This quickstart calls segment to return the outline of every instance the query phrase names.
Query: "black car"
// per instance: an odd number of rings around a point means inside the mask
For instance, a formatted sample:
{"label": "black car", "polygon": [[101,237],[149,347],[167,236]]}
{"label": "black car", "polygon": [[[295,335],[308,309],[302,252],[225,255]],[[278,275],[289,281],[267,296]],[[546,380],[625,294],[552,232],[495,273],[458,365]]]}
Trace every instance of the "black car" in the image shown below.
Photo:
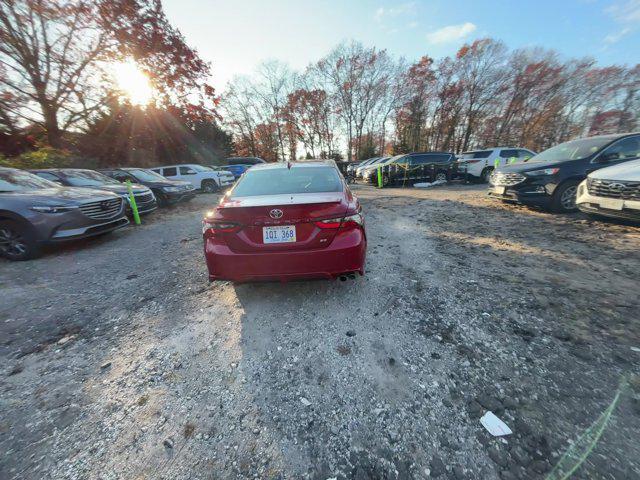
{"label": "black car", "polygon": [[[422,152],[399,155],[386,162],[381,166],[382,180],[383,186],[398,185],[409,186],[421,182],[449,181],[454,174],[456,163],[456,159],[454,154],[450,152]],[[372,183],[377,183],[377,169],[374,168],[366,170],[364,179]]]}
{"label": "black car", "polygon": [[[103,174],[93,170],[85,169],[79,169],[66,168],[62,169],[52,169],[32,170],[31,172],[41,177],[63,186],[82,187],[107,191],[115,193],[126,200],[127,215],[131,215],[131,210],[127,186]],[[133,184],[132,189],[139,214],[149,213],[157,209],[157,203],[153,192],[148,188],[142,185]]]}
{"label": "black car", "polygon": [[578,185],[593,171],[623,162],[640,158],[640,133],[629,133],[627,134],[603,135],[569,141],[546,150],[525,162],[498,168],[491,177],[488,195],[507,201],[513,201],[525,204],[549,208],[557,212],[570,212],[576,210],[576,194]]}
{"label": "black car", "polygon": [[148,169],[138,168],[116,168],[107,170],[100,170],[98,171],[120,182],[128,181],[146,186],[153,192],[159,206],[163,206],[172,205],[184,201],[188,201],[194,198],[196,194],[195,188],[188,182],[173,180],[168,179],[153,171]]}

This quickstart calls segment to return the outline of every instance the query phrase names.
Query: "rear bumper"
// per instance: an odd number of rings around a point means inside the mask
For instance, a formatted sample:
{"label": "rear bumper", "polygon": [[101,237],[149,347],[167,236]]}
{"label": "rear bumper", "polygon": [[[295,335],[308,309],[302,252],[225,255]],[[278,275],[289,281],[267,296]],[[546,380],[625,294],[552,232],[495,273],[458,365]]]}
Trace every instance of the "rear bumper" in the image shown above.
{"label": "rear bumper", "polygon": [[304,251],[245,253],[234,253],[225,245],[217,244],[211,239],[205,239],[204,251],[210,280],[228,280],[236,282],[259,281],[284,281],[301,279],[322,278],[332,279],[347,273],[357,272],[363,275],[366,252],[366,239],[363,229],[354,229],[342,233],[338,233],[329,246],[322,249]]}

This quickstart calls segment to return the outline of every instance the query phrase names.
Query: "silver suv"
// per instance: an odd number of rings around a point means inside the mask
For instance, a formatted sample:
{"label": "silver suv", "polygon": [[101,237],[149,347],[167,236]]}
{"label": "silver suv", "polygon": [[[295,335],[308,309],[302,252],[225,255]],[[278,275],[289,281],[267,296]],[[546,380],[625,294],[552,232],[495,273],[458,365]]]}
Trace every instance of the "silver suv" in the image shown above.
{"label": "silver suv", "polygon": [[97,235],[118,229],[130,223],[125,215],[124,200],[119,196],[113,193],[85,188],[62,187],[54,183],[22,170],[0,167],[0,255],[12,260],[26,260],[37,256],[42,245]]}

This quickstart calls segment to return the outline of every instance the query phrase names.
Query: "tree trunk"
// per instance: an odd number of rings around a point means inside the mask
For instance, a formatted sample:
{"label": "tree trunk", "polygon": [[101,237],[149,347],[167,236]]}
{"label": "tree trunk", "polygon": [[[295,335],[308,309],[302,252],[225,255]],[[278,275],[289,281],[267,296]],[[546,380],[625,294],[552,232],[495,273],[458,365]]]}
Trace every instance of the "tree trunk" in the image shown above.
{"label": "tree trunk", "polygon": [[49,145],[54,148],[62,148],[62,132],[60,129],[57,117],[57,108],[55,107],[45,98],[39,102],[43,113],[45,130],[46,130],[47,140]]}

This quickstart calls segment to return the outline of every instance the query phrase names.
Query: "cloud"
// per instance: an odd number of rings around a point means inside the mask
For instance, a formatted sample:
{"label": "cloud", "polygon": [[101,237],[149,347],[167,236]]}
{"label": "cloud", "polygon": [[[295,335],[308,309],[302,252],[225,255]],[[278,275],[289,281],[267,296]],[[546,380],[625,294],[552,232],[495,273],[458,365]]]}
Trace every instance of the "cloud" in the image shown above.
{"label": "cloud", "polygon": [[615,3],[609,7],[605,9],[605,12],[611,16],[616,21],[621,24],[625,24],[640,25],[640,0],[626,0],[628,1]]}
{"label": "cloud", "polygon": [[476,30],[476,25],[470,22],[466,22],[458,25],[450,25],[439,29],[431,33],[427,34],[427,39],[430,44],[441,44],[453,42],[465,38]]}
{"label": "cloud", "polygon": [[604,43],[608,45],[612,45],[612,44],[616,43],[629,33],[631,32],[631,28],[624,28],[619,31],[608,35],[604,38]]}
{"label": "cloud", "polygon": [[611,17],[620,27],[617,31],[611,33],[604,37],[603,42],[604,43],[603,50],[606,50],[608,46],[612,45],[618,42],[624,37],[638,29],[640,26],[640,0],[627,0],[615,3],[605,9],[605,13]]}
{"label": "cloud", "polygon": [[396,17],[406,14],[410,14],[415,12],[416,1],[404,3],[393,7],[379,7],[376,11],[374,15],[375,20],[381,23],[385,18],[389,18]]}

